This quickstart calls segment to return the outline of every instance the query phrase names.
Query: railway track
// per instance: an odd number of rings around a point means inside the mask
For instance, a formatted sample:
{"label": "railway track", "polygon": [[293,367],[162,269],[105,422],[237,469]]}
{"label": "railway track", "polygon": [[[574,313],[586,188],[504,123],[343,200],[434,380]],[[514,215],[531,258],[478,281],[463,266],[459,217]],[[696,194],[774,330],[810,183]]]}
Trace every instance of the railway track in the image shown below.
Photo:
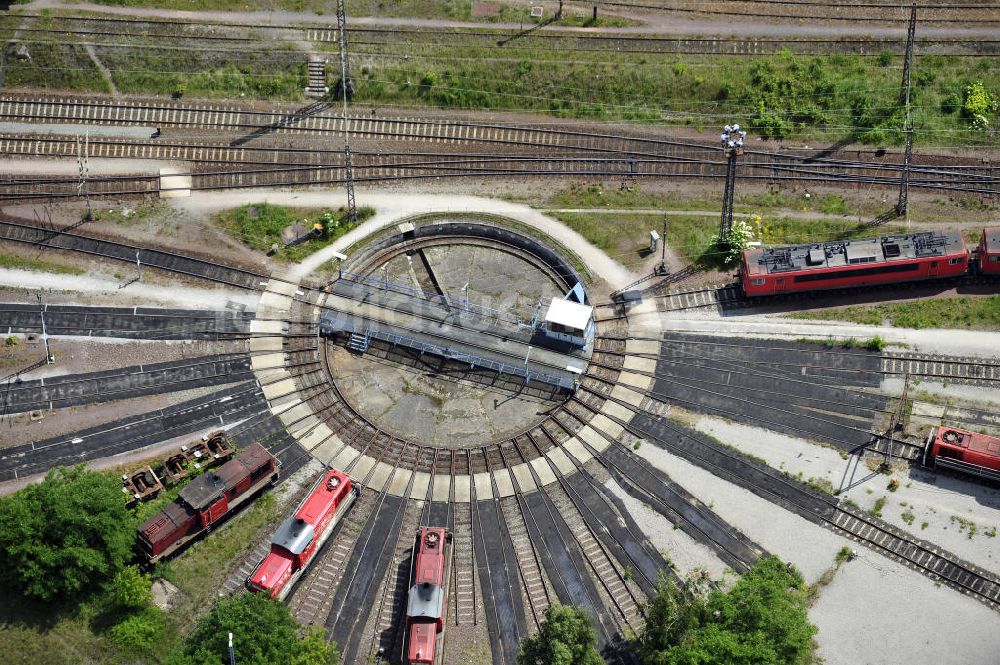
{"label": "railway track", "polygon": [[[743,487],[772,502],[826,527],[844,533],[878,551],[983,602],[992,608],[1000,610],[1000,576],[963,561],[948,553],[878,519],[838,504],[835,498],[824,494],[700,433],[662,418],[652,418],[647,411],[622,400],[612,399],[620,406],[632,414],[629,419],[607,416],[638,437],[676,454],[724,479]],[[635,389],[644,399],[659,402],[659,397],[650,391]]]}
{"label": "railway track", "polygon": [[[544,174],[557,175],[587,174],[626,177],[724,177],[725,164],[717,147],[693,142],[526,125],[514,126],[430,119],[358,116],[350,122],[355,140],[373,139],[487,145],[494,158],[427,159],[422,162],[356,164],[358,180],[484,175],[509,176]],[[18,96],[0,97],[0,118],[29,121],[137,125],[237,132],[250,130],[250,136],[283,135],[340,136],[343,121],[320,104],[302,109],[263,111],[206,104],[191,106],[179,103],[77,99],[41,100]],[[897,185],[901,167],[882,155],[879,160],[844,159],[792,151],[780,152],[748,151],[741,165],[741,177],[772,182],[830,180],[861,185]],[[925,156],[910,168],[910,186],[1000,194],[1000,179],[994,169],[973,161],[943,156]],[[195,174],[194,189],[339,182],[338,165],[323,167],[292,167]],[[157,177],[90,179],[91,194],[158,191]],[[73,195],[77,180],[45,178],[37,182],[3,183],[5,196],[30,196],[32,187],[50,195]],[[528,159],[523,156],[497,154],[499,147],[566,149],[589,153],[582,157]]]}

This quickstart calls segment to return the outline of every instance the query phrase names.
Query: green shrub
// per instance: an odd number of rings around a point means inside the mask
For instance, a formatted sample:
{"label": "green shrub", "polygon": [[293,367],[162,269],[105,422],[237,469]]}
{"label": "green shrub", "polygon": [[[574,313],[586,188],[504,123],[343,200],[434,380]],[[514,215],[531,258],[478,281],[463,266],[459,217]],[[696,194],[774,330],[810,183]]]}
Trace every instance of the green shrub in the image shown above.
{"label": "green shrub", "polygon": [[122,499],[120,479],[85,469],[82,465],[69,469],[62,467],[50,470],[42,482],[30,485],[0,500],[0,550],[4,563],[0,568],[0,584],[28,598],[46,601],[84,596],[98,591],[121,570],[131,556],[136,534],[136,522]]}
{"label": "green shrub", "polygon": [[155,607],[146,607],[143,611],[128,615],[121,621],[110,628],[107,633],[109,638],[118,646],[129,653],[143,655],[150,655],[157,651],[157,647],[163,644],[163,635],[166,625],[165,618],[161,610]]}

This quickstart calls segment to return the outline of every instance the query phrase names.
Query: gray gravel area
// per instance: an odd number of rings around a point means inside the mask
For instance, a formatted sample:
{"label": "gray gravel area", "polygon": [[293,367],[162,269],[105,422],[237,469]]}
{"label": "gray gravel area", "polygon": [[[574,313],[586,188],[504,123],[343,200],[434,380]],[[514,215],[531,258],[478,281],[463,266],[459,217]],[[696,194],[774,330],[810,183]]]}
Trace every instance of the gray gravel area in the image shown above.
{"label": "gray gravel area", "polygon": [[[848,478],[843,496],[866,510],[873,510],[880,501],[883,518],[922,539],[928,540],[966,560],[993,571],[1000,567],[1000,489],[951,475],[934,473],[918,467],[901,468],[892,475],[900,482],[896,492],[888,491],[889,477],[872,471],[862,463]],[[765,430],[711,418],[701,418],[695,427],[742,451],[763,459],[771,466],[808,481],[828,481],[833,488],[840,488],[848,468],[848,461],[842,458],[839,451]]]}
{"label": "gray gravel area", "polygon": [[[156,362],[164,362],[227,353],[246,352],[247,342],[213,341],[130,341],[118,338],[51,337],[50,345],[57,362],[20,375],[25,380],[99,371]],[[40,342],[36,347],[43,357],[43,347]],[[24,335],[18,335],[23,341]]]}
{"label": "gray gravel area", "polygon": [[1000,646],[1000,614],[971,599],[864,548],[859,548],[859,558],[842,566],[829,586],[825,587],[810,611],[810,618],[818,627],[819,654],[827,665],[899,665],[904,663],[946,665],[996,665]]}
{"label": "gray gravel area", "polygon": [[993,664],[1000,649],[1000,615],[983,605],[844,538],[792,514],[681,459],[647,444],[637,452],[670,476],[709,504],[718,514],[779,557],[794,564],[811,584],[833,565],[836,554],[845,545],[859,550],[859,560],[845,563],[829,586],[823,588],[809,615],[818,628],[817,642],[827,665],[896,665],[903,663]]}

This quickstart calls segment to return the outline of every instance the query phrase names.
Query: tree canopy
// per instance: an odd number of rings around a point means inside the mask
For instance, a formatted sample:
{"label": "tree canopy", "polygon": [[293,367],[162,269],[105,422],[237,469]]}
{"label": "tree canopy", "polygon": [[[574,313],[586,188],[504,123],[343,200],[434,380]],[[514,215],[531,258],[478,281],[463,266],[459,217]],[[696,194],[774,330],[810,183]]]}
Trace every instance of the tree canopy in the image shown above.
{"label": "tree canopy", "polygon": [[581,609],[553,602],[546,610],[544,619],[537,633],[523,641],[518,656],[518,665],[603,665],[604,661],[596,649],[597,635],[591,624],[590,617]]}
{"label": "tree canopy", "polygon": [[113,477],[85,469],[82,465],[74,468],[52,469],[41,483],[32,484],[7,497],[0,499],[0,552],[5,563],[0,569],[0,584],[28,598],[49,601],[80,596],[98,590],[118,573],[130,558],[136,534],[135,520],[125,505],[119,483]]}
{"label": "tree canopy", "polygon": [[812,659],[813,637],[817,629],[809,623],[806,608],[806,588],[799,573],[772,556],[760,559],[728,592],[713,591],[705,598],[682,591],[669,582],[663,582],[647,608],[647,623],[640,640],[640,654],[644,665],[804,665]]}
{"label": "tree canopy", "polygon": [[242,665],[333,665],[340,660],[335,645],[326,643],[321,629],[316,629],[300,639],[297,632],[299,627],[284,604],[259,594],[249,593],[216,601],[209,613],[201,618],[179,654],[169,662],[173,665],[228,665],[228,633],[232,632],[238,662]]}

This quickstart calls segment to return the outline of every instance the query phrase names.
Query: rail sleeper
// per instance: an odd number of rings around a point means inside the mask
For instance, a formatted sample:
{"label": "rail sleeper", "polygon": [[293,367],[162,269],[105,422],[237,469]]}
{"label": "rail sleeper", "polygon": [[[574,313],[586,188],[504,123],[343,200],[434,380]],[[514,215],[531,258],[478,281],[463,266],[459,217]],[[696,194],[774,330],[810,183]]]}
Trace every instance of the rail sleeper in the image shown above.
{"label": "rail sleeper", "polygon": [[549,605],[549,595],[541,571],[538,566],[536,557],[521,510],[518,499],[513,496],[501,499],[501,505],[517,560],[523,587],[526,593],[529,606],[537,626],[540,622],[542,614]]}

